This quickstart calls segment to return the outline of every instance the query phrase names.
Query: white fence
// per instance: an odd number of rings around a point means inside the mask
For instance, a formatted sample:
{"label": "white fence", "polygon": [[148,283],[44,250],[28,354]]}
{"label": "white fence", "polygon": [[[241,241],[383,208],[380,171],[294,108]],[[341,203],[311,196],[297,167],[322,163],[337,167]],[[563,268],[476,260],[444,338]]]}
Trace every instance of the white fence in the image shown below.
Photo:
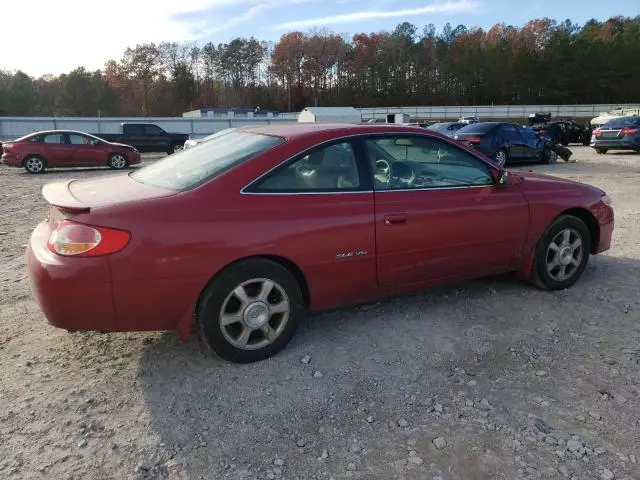
{"label": "white fence", "polygon": [[[226,128],[246,126],[293,122],[297,121],[298,113],[284,113],[275,118],[249,118],[245,117],[215,118],[205,118],[159,117],[151,118],[131,117],[127,118],[69,117],[0,117],[0,140],[14,139],[35,131],[54,129],[62,129],[77,130],[95,134],[108,133],[119,133],[121,122],[146,122],[156,124],[169,132],[188,134],[194,138],[199,138]],[[454,120],[464,116],[477,116],[481,119],[523,119],[535,112],[549,112],[555,117],[570,117],[590,120],[601,113],[619,109],[626,110],[640,110],[640,104],[631,105],[611,104],[593,104],[591,105],[535,105],[469,106],[399,107],[367,108],[359,108],[363,121],[375,118],[385,119],[388,114],[408,114],[412,120],[426,119],[443,120]]]}
{"label": "white fence", "polygon": [[123,118],[55,117],[0,117],[0,140],[14,139],[36,131],[61,129],[82,131],[88,133],[98,134],[109,133],[119,133],[121,129],[120,122],[143,122],[156,124],[168,132],[175,133],[184,133],[189,135],[193,138],[200,138],[227,128],[245,126],[295,122],[296,119],[282,119],[272,118],[266,119],[252,118],[230,118],[226,119],[214,118],[192,118],[170,117],[143,118],[139,117]]}
{"label": "white fence", "polygon": [[640,104],[592,104],[590,105],[500,105],[478,106],[448,106],[418,107],[402,107],[360,108],[363,120],[368,120],[374,118],[385,118],[389,114],[396,114],[401,113],[408,114],[412,120],[429,119],[455,120],[467,116],[477,116],[481,119],[525,119],[531,114],[540,112],[551,113],[553,117],[567,117],[589,119],[599,116],[603,112],[607,112],[618,109],[627,110],[640,109]]}

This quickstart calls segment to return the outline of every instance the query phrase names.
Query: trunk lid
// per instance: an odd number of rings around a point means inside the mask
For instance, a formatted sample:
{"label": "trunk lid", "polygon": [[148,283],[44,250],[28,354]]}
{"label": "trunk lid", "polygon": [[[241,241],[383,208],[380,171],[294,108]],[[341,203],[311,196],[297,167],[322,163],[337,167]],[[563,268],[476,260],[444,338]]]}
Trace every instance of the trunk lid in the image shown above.
{"label": "trunk lid", "polygon": [[47,202],[60,209],[76,213],[87,212],[91,209],[112,205],[152,199],[175,195],[177,191],[141,184],[130,178],[128,174],[124,174],[87,180],[73,180],[48,184],[43,187],[42,193]]}

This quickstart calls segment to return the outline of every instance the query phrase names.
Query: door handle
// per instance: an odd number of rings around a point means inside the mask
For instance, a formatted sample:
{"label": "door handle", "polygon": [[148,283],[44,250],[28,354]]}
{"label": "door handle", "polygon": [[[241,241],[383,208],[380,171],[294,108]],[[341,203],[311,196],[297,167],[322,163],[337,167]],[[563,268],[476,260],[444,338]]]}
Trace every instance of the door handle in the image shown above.
{"label": "door handle", "polygon": [[394,215],[386,215],[384,218],[384,224],[387,225],[396,225],[405,224],[407,221],[407,216],[404,214],[398,214]]}

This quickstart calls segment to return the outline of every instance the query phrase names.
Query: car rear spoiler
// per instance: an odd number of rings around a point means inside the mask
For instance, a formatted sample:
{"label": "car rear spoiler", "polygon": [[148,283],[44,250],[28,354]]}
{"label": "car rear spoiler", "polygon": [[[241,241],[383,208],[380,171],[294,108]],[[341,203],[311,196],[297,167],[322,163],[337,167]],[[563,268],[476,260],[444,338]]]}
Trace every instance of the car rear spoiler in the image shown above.
{"label": "car rear spoiler", "polygon": [[89,206],[81,202],[72,195],[69,186],[74,180],[51,183],[45,185],[42,189],[42,194],[46,201],[53,206],[57,207],[62,210],[76,213],[87,212],[91,209]]}

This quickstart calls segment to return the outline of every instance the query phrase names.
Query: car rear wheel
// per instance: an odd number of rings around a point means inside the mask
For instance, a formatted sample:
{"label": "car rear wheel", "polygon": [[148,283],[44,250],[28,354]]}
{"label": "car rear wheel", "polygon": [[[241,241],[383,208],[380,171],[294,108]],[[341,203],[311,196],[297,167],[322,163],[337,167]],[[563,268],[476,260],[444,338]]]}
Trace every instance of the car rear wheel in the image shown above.
{"label": "car rear wheel", "polygon": [[202,336],[211,349],[221,357],[232,362],[247,363],[266,359],[283,349],[295,333],[301,315],[304,310],[304,303],[300,286],[294,276],[282,265],[266,259],[252,259],[235,264],[222,271],[205,290],[198,304],[197,314]]}
{"label": "car rear wheel", "polygon": [[28,156],[24,161],[24,167],[27,172],[33,174],[43,173],[46,167],[45,161],[41,158],[37,156]]}
{"label": "car rear wheel", "polygon": [[167,152],[170,156],[170,154],[179,152],[183,150],[184,148],[184,146],[180,144],[175,144],[171,146]]}
{"label": "car rear wheel", "polygon": [[508,156],[506,150],[502,149],[500,149],[496,154],[494,158],[495,161],[501,166],[505,166],[508,159]]}
{"label": "car rear wheel", "polygon": [[532,274],[532,282],[539,288],[551,290],[557,290],[569,288],[578,280],[586,268],[591,248],[589,230],[583,221],[576,217],[569,215],[563,215],[556,219],[548,228],[537,244]]}
{"label": "car rear wheel", "polygon": [[128,162],[126,158],[123,154],[119,153],[114,153],[110,155],[108,161],[108,165],[111,169],[120,170],[126,168],[128,164]]}
{"label": "car rear wheel", "polygon": [[607,149],[596,149],[597,154],[605,154],[607,153]]}

